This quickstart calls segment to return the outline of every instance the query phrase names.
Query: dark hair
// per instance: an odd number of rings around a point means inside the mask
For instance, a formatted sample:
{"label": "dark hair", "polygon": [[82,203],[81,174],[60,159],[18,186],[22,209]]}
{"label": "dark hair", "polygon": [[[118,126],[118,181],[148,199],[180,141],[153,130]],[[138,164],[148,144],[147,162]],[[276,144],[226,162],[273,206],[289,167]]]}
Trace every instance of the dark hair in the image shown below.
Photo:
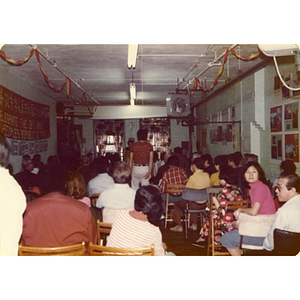
{"label": "dark hair", "polygon": [[236,153],[232,153],[228,155],[228,161],[233,161],[236,166],[238,167],[241,159],[240,158]]}
{"label": "dark hair", "polygon": [[180,165],[180,161],[179,157],[173,154],[174,155],[171,155],[168,159],[167,163],[169,163],[167,164],[171,166],[175,166],[179,167]]}
{"label": "dark hair", "polygon": [[159,219],[162,215],[163,211],[162,202],[162,198],[160,192],[156,187],[152,186],[148,185],[150,186],[143,186],[141,187],[136,191],[134,207],[136,211],[140,211],[147,215],[148,219],[154,221]]}
{"label": "dark hair", "polygon": [[6,168],[7,167],[9,163],[9,159],[11,148],[9,143],[7,139],[1,131],[0,134],[0,167],[1,165]]}
{"label": "dark hair", "polygon": [[221,179],[225,180],[227,184],[234,185],[236,185],[238,182],[237,174],[234,169],[230,166],[226,166],[220,170],[219,179]]}
{"label": "dark hair", "polygon": [[180,147],[175,147],[174,149],[174,153],[182,154],[182,148]]}
{"label": "dark hair", "polygon": [[75,199],[81,199],[86,196],[87,196],[87,191],[85,182],[82,176],[79,172],[75,171],[69,171],[67,174],[67,180],[65,185],[64,194],[71,197]]}
{"label": "dark hair", "polygon": [[158,185],[159,184],[159,180],[155,175],[153,178],[152,176],[149,180],[149,183],[154,185]]}
{"label": "dark hair", "polygon": [[220,170],[225,167],[228,166],[228,155],[219,155],[215,157],[214,160],[214,165],[219,165],[219,168]]}
{"label": "dark hair", "polygon": [[107,173],[107,171],[110,165],[110,162],[108,158],[104,156],[101,156],[101,157],[94,160],[94,168],[95,170],[98,174]]}
{"label": "dark hair", "polygon": [[293,161],[289,160],[284,160],[286,161],[282,161],[280,165],[280,169],[283,169],[283,172],[281,172],[285,175],[287,175],[295,173],[296,169],[296,166]]}
{"label": "dark hair", "polygon": [[245,161],[246,163],[249,162],[258,162],[258,156],[254,154],[249,153],[245,153],[244,156]]}
{"label": "dark hair", "polygon": [[197,157],[193,160],[192,165],[194,164],[197,168],[197,169],[201,169],[201,171],[204,167],[204,159],[201,157]]}
{"label": "dark hair", "polygon": [[137,137],[138,141],[145,141],[147,140],[148,130],[146,129],[139,129],[137,132]]}
{"label": "dark hair", "polygon": [[211,155],[207,153],[205,154],[204,154],[201,156],[204,160],[204,164],[206,160],[207,162],[208,160],[209,165],[212,165],[213,163],[213,159]]}
{"label": "dark hair", "polygon": [[114,166],[113,173],[113,177],[115,182],[120,184],[124,184],[128,183],[128,185],[131,181],[131,170],[128,164],[125,162],[119,161],[121,162],[117,162]]}
{"label": "dark hair", "polygon": [[245,176],[244,176],[249,167],[253,166],[254,167],[257,169],[258,173],[258,179],[265,184],[267,184],[267,182],[264,171],[258,162],[247,162],[243,168],[243,173],[242,171],[243,176],[243,180],[247,187],[248,185],[249,187],[249,183],[245,180]]}
{"label": "dark hair", "polygon": [[287,189],[290,190],[294,187],[295,188],[297,193],[300,193],[300,177],[296,174],[295,173],[286,175],[282,173],[281,173],[279,177],[280,178],[284,178],[288,180],[288,181],[286,185]]}

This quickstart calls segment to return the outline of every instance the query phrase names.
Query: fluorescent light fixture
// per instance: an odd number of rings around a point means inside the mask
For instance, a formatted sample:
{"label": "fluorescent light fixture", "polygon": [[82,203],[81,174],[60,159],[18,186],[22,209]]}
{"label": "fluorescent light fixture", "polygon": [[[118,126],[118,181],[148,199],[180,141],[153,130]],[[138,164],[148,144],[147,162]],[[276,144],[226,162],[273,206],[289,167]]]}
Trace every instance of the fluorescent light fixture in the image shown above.
{"label": "fluorescent light fixture", "polygon": [[129,44],[128,47],[128,68],[135,68],[136,64],[138,48],[138,44]]}
{"label": "fluorescent light fixture", "polygon": [[0,49],[1,51],[2,47],[6,44],[0,44]]}
{"label": "fluorescent light fixture", "polygon": [[130,93],[130,104],[133,105],[134,105],[134,102],[136,98],[136,88],[135,83],[130,83],[129,87]]}
{"label": "fluorescent light fixture", "polygon": [[272,56],[270,57],[277,56],[286,56],[293,55],[294,53],[294,51],[299,51],[299,45],[295,44],[259,44],[258,46],[263,53],[267,56]]}

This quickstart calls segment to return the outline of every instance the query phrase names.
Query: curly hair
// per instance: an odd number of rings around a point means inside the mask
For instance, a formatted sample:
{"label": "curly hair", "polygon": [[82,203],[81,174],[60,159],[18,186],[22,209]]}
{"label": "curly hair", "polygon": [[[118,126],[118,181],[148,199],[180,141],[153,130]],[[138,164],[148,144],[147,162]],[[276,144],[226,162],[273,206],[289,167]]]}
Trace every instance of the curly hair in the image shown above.
{"label": "curly hair", "polygon": [[79,172],[75,171],[69,171],[67,175],[67,178],[64,191],[64,194],[71,197],[75,199],[81,199],[86,196],[87,196],[87,191],[85,182],[82,176]]}

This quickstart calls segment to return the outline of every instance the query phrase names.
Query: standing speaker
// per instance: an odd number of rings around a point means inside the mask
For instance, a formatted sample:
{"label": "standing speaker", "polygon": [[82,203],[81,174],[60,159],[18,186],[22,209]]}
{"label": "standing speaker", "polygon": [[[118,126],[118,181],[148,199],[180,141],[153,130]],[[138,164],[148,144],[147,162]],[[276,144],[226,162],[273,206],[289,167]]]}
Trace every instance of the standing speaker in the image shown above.
{"label": "standing speaker", "polygon": [[190,115],[190,96],[185,94],[168,94],[167,98],[166,99],[167,115],[169,116],[180,117],[184,117]]}

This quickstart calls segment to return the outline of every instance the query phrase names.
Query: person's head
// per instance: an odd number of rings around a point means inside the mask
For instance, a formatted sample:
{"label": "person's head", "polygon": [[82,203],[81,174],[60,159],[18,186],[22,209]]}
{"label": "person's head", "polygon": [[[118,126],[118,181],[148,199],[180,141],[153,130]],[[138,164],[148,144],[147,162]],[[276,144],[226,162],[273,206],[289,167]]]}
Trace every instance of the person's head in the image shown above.
{"label": "person's head", "polygon": [[119,161],[121,162],[117,162],[114,166],[113,173],[113,178],[115,182],[115,183],[124,184],[129,184],[131,181],[131,170],[128,164],[125,162]]}
{"label": "person's head", "polygon": [[159,156],[157,151],[154,151],[153,154],[153,162],[157,162],[159,160]]}
{"label": "person's head", "polygon": [[98,174],[107,173],[110,165],[110,161],[107,157],[103,156],[102,156],[99,158],[95,159],[94,164],[94,168],[95,170]]}
{"label": "person's head", "polygon": [[147,141],[148,131],[147,129],[139,129],[137,132],[137,137],[138,141]]}
{"label": "person's head", "polygon": [[282,174],[287,175],[295,173],[296,169],[296,166],[293,161],[289,160],[284,160],[286,161],[282,161],[280,165],[280,169],[281,173],[284,173]]}
{"label": "person's head", "polygon": [[201,154],[198,152],[194,152],[193,154],[192,152],[191,159],[192,163],[193,161],[196,157],[201,157]]}
{"label": "person's head", "polygon": [[226,166],[220,170],[219,178],[221,185],[225,185],[226,183],[232,185],[236,185],[238,180],[237,178],[237,174],[231,166]]}
{"label": "person's head", "polygon": [[34,166],[33,161],[29,158],[30,159],[26,158],[23,158],[22,161],[21,166],[22,164],[22,169],[25,170],[27,170],[31,172],[34,168]]}
{"label": "person's head", "polygon": [[204,162],[204,168],[207,168],[213,164],[213,160],[211,155],[207,153],[201,156],[203,158]]}
{"label": "person's head", "polygon": [[245,164],[249,162],[258,162],[258,156],[254,154],[249,153],[245,153],[244,156]]}
{"label": "person's head", "polygon": [[143,186],[139,188],[136,192],[135,198],[134,207],[136,211],[142,212],[146,215],[147,215],[149,221],[151,220],[153,221],[158,220],[161,216],[163,212],[162,202],[162,198],[158,188],[149,185],[147,186]]}
{"label": "person's head", "polygon": [[1,131],[0,133],[0,166],[4,167],[6,168],[9,164],[9,160],[11,148],[9,143],[7,139]]}
{"label": "person's head", "polygon": [[283,175],[285,174],[280,174],[277,185],[275,189],[275,191],[278,197],[279,201],[283,202],[287,202],[289,200],[293,197],[300,193],[300,178],[297,174],[293,173],[295,174]]}
{"label": "person's head", "polygon": [[171,152],[167,152],[169,153],[165,153],[164,158],[165,163],[167,163],[170,156],[171,158],[172,154]]}
{"label": "person's head", "polygon": [[71,197],[75,199],[81,199],[86,196],[87,196],[87,191],[85,182],[82,176],[79,172],[75,171],[69,171],[67,175],[67,178],[64,191],[64,194]]}
{"label": "person's head", "polygon": [[217,171],[221,171],[221,169],[227,166],[228,166],[228,155],[219,155],[214,158],[214,164]]}
{"label": "person's head", "polygon": [[180,147],[175,147],[174,149],[174,153],[178,154],[182,154],[182,148]]}
{"label": "person's head", "polygon": [[158,178],[154,176],[150,178],[149,181],[149,185],[156,185],[157,186],[159,182]]}
{"label": "person's head", "polygon": [[83,166],[89,166],[90,162],[90,160],[88,156],[86,155],[84,155],[80,157],[80,165]]}
{"label": "person's head", "polygon": [[228,155],[228,165],[232,167],[233,168],[237,168],[239,165],[240,161],[240,157],[235,153],[232,153]]}
{"label": "person's head", "polygon": [[265,174],[264,171],[258,162],[248,162],[244,167],[244,172],[243,172],[245,180],[249,184],[256,182],[258,180],[259,180],[265,184],[266,182]]}
{"label": "person's head", "polygon": [[168,159],[168,161],[167,161],[169,166],[175,166],[179,167],[180,163],[180,159],[175,155],[171,155]]}
{"label": "person's head", "polygon": [[197,157],[193,160],[192,165],[192,169],[194,173],[197,170],[203,170],[204,166],[204,161],[202,157]]}

